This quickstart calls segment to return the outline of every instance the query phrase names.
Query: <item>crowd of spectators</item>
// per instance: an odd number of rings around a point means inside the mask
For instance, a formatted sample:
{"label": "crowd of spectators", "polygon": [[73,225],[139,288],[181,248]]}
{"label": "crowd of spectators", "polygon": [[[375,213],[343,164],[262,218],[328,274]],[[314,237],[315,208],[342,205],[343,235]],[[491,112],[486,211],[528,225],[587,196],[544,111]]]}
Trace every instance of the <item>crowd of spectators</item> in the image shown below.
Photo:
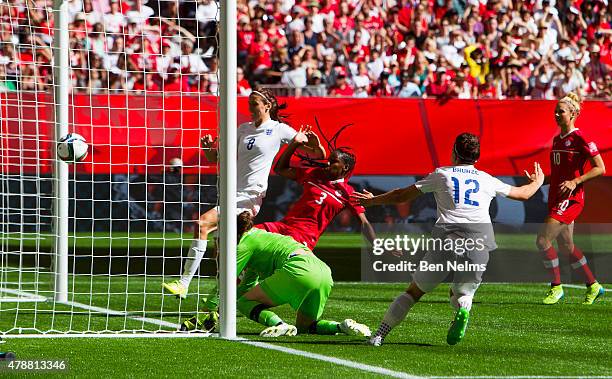
{"label": "crowd of spectators", "polygon": [[[253,85],[292,88],[296,94],[365,97],[393,96],[398,97],[515,98],[552,99],[573,91],[590,98],[612,98],[611,13],[607,0],[238,0],[238,93],[246,96]],[[135,91],[217,92],[217,55],[219,19],[218,1],[212,0],[69,0],[72,90],[93,93]],[[50,46],[53,24],[50,8],[52,0],[12,0],[0,4],[0,90],[48,90],[52,83]]]}

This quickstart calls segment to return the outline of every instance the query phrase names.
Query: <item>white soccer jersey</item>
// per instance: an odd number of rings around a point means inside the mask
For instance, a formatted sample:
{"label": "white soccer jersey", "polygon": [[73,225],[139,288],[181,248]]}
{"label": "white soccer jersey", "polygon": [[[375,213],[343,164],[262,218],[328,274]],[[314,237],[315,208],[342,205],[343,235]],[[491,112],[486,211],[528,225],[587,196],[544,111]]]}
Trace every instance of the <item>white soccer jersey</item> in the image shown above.
{"label": "white soccer jersey", "polygon": [[252,122],[241,124],[238,129],[237,175],[237,192],[254,192],[258,194],[264,194],[268,185],[268,177],[273,162],[282,144],[287,144],[294,138],[297,133],[294,129],[287,125],[273,120],[269,120],[256,128]]}
{"label": "white soccer jersey", "polygon": [[438,217],[437,223],[490,223],[489,208],[491,200],[497,195],[508,196],[512,187],[485,172],[475,169],[473,165],[462,165],[460,166],[450,166],[438,168],[423,179],[414,184],[423,193],[433,192],[436,200]]}

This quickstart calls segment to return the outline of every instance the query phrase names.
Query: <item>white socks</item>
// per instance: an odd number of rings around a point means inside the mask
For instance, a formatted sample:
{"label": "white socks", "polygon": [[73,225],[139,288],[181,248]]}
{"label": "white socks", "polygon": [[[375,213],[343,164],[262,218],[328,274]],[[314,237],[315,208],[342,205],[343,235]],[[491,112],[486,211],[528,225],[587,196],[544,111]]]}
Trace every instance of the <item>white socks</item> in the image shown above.
{"label": "white socks", "polygon": [[192,279],[199,267],[200,263],[206,252],[207,240],[196,239],[192,241],[187,258],[185,262],[184,270],[182,275],[179,281],[188,289],[190,283]]}
{"label": "white socks", "polygon": [[375,335],[380,336],[384,339],[391,330],[405,319],[409,311],[415,303],[415,301],[411,295],[407,293],[403,293],[397,297],[389,307],[378,330]]}
{"label": "white socks", "polygon": [[458,297],[457,296],[453,294],[450,298],[450,302],[452,307],[456,310],[460,308],[465,308],[468,312],[471,310],[473,297],[469,295],[465,295]]}

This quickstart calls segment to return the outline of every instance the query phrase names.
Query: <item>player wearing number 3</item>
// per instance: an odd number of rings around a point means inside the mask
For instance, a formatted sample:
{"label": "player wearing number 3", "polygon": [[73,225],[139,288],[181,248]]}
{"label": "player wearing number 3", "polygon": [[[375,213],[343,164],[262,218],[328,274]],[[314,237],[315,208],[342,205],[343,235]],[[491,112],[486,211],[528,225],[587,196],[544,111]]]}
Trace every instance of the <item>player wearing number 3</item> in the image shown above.
{"label": "player wearing number 3", "polygon": [[472,243],[473,249],[461,251],[449,249],[428,251],[422,260],[429,264],[440,264],[447,269],[432,271],[422,269],[420,263],[406,292],[399,295],[389,307],[376,333],[369,341],[371,345],[380,346],[391,329],[403,321],[412,307],[426,293],[431,291],[450,274],[449,263],[480,268],[462,271],[455,269],[450,294],[450,302],[456,311],[455,318],[448,332],[447,342],[452,345],[458,343],[464,336],[474,295],[481,282],[489,257],[489,252],[497,247],[489,214],[489,206],[492,199],[498,194],[516,200],[527,200],[539,189],[544,180],[544,175],[538,163],[534,163],[534,172],[530,179],[530,183],[520,187],[513,187],[473,167],[480,155],[480,144],[477,136],[464,132],[456,138],[452,154],[452,165],[439,168],[410,187],[394,190],[381,195],[375,196],[368,192],[353,194],[365,206],[403,203],[413,200],[424,193],[433,193],[436,201],[438,218],[432,232],[432,237],[442,240],[482,241],[480,245]]}
{"label": "player wearing number 3", "polygon": [[[252,121],[238,126],[237,179],[237,214],[248,211],[254,218],[258,213],[267,189],[269,173],[274,159],[282,145],[295,141],[299,146],[300,150],[311,154],[315,158],[324,158],[326,153],[324,148],[319,143],[317,147],[313,142],[318,142],[317,138],[308,138],[307,134],[312,134],[310,130],[298,132],[286,124],[281,122],[283,116],[279,115],[279,111],[285,108],[285,104],[279,105],[276,98],[268,89],[258,89],[249,95],[249,109]],[[163,283],[164,290],[181,298],[186,298],[189,285],[205,254],[208,234],[216,231],[218,219],[218,206],[202,214],[199,218],[197,227],[194,232],[194,239],[191,245],[184,267],[184,272],[180,279],[167,283]],[[208,135],[201,139],[207,160],[217,162],[217,150],[213,148],[214,142],[212,136]]]}
{"label": "player wearing number 3", "polygon": [[[591,304],[600,296],[604,294],[604,289],[595,279],[583,254],[573,243],[573,229],[575,220],[583,210],[584,204],[584,190],[583,183],[605,173],[605,166],[602,158],[594,142],[590,140],[574,125],[581,109],[579,97],[575,93],[570,93],[558,102],[555,111],[555,119],[562,133],[554,138],[551,154],[551,164],[550,187],[548,201],[548,209],[549,213],[540,232],[537,237],[536,244],[543,258],[544,265],[550,272],[552,277],[551,287],[543,301],[544,304],[555,304],[565,296],[561,284],[558,254],[552,245],[553,240],[557,240],[559,250],[570,257],[571,267],[582,275],[587,286],[587,290],[583,304]],[[591,169],[585,173],[584,169],[587,161],[591,163]]]}

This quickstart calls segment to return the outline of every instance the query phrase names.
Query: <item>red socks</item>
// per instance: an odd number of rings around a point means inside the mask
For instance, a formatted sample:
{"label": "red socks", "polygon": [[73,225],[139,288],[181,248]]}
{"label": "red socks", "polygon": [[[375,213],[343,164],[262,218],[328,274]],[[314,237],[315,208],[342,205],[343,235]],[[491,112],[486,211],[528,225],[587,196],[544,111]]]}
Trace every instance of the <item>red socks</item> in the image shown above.
{"label": "red socks", "polygon": [[575,246],[569,257],[572,269],[580,273],[583,277],[586,284],[589,285],[593,284],[596,280],[587,263],[587,261],[580,249]]}
{"label": "red socks", "polygon": [[559,261],[557,253],[554,247],[550,246],[548,249],[539,251],[542,255],[543,263],[546,269],[548,269],[552,277],[551,282],[551,286],[555,286],[561,284],[559,264]]}

